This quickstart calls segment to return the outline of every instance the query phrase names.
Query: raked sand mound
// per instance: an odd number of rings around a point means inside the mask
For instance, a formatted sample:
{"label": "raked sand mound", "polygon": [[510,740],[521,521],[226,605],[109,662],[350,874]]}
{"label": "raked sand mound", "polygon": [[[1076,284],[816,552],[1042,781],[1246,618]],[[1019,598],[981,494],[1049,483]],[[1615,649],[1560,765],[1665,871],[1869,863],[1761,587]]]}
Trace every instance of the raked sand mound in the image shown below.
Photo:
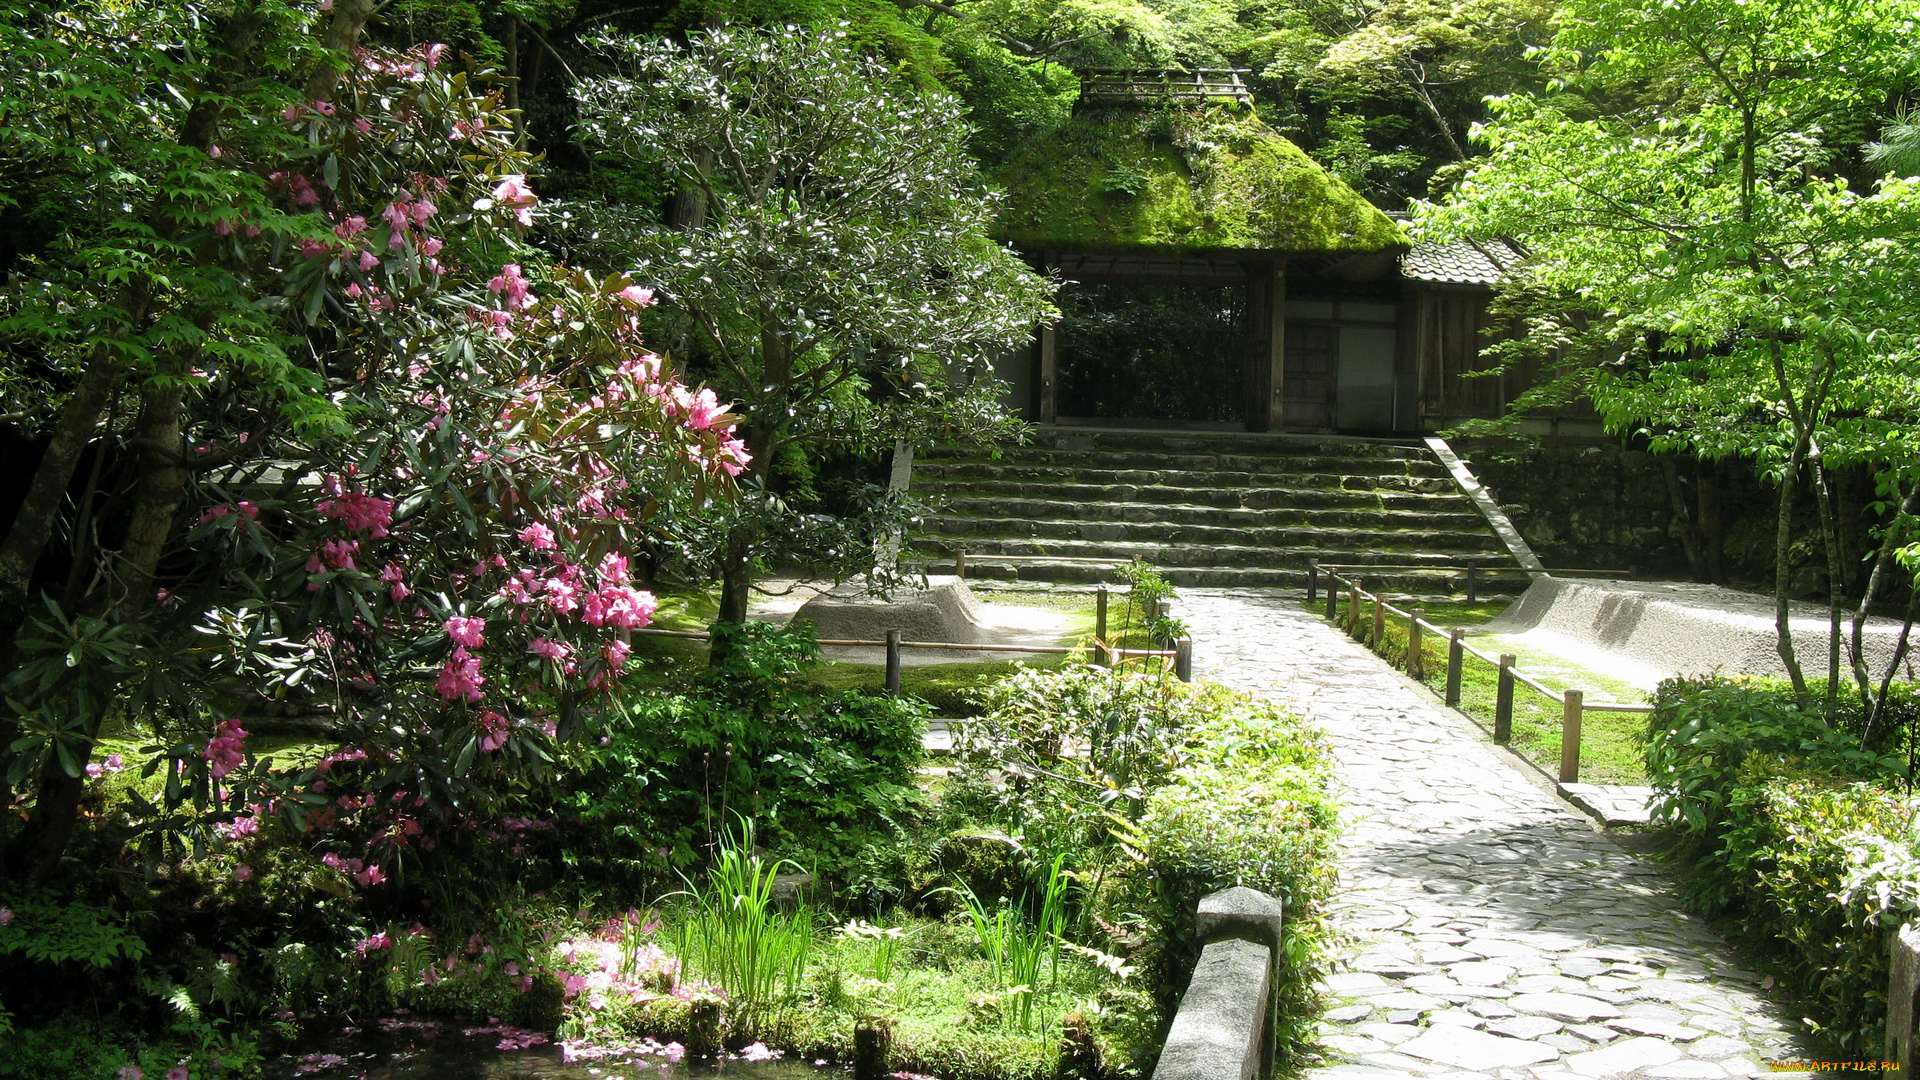
{"label": "raked sand mound", "polygon": [[[1622,667],[1615,660],[1665,676],[1720,674],[1785,675],[1777,649],[1773,600],[1769,596],[1698,583],[1559,579],[1538,576],[1519,600],[1483,628],[1486,633],[1509,635],[1577,661],[1584,659],[1570,650],[1593,650],[1591,666],[1599,670]],[[1794,603],[1790,623],[1797,658],[1810,678],[1825,672],[1829,628],[1827,608],[1816,604]],[[1876,678],[1893,654],[1902,624],[1897,619],[1871,618],[1863,631],[1862,649]],[[1914,660],[1910,655],[1898,677],[1914,679]],[[1847,664],[1843,638],[1842,665]],[[1842,633],[1850,633],[1850,617]]]}

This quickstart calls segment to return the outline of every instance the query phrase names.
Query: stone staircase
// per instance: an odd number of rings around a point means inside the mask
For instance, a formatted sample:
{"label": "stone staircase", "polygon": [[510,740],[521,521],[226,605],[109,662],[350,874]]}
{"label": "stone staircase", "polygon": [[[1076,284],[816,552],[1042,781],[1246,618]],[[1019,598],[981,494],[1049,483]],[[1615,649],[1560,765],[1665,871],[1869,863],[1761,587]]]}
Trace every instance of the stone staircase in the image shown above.
{"label": "stone staircase", "polygon": [[[1369,586],[1412,595],[1442,595],[1464,589],[1464,566],[1511,567],[1514,561],[1441,464],[1420,444],[1330,437],[1057,428],[1039,430],[1025,446],[1004,450],[998,461],[980,452],[925,451],[914,462],[911,488],[937,506],[910,542],[910,560],[932,571],[950,570],[954,551],[966,551],[968,578],[1074,582],[1113,581],[1112,564],[1085,560],[1144,559],[1178,587],[1304,586],[1308,562],[1431,568],[1367,574]],[[1516,574],[1480,577],[1482,591],[1520,591],[1526,580]],[[1020,556],[1020,561],[998,562],[992,556]]]}

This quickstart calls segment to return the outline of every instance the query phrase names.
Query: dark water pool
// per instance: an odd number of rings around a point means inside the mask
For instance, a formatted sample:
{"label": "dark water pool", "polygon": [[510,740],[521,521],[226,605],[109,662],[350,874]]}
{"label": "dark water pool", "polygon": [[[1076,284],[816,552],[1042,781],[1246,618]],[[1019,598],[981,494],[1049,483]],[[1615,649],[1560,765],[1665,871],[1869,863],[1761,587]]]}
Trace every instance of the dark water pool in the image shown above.
{"label": "dark water pool", "polygon": [[406,1017],[386,1019],[363,1029],[347,1028],[294,1054],[286,1055],[269,1065],[267,1075],[275,1080],[606,1080],[690,1080],[695,1077],[717,1077],[732,1080],[841,1080],[850,1074],[838,1066],[783,1060],[751,1060],[755,1055],[730,1055],[719,1062],[678,1060],[678,1044],[664,1046],[648,1041],[618,1047],[574,1046],[565,1048],[552,1042],[534,1043],[537,1034],[480,1020]]}

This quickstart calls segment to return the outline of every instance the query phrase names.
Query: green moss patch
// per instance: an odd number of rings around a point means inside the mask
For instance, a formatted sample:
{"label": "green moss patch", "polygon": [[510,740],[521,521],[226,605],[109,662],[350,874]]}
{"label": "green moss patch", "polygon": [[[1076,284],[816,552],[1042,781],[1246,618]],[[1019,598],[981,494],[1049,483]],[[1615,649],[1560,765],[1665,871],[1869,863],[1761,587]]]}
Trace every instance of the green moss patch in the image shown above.
{"label": "green moss patch", "polygon": [[1405,236],[1394,222],[1253,114],[1236,108],[1217,106],[1188,109],[1096,108],[1079,111],[1062,129],[1019,155],[995,177],[1009,192],[1000,223],[1004,238],[1026,249],[1214,248],[1317,252],[1374,252],[1406,244]]}

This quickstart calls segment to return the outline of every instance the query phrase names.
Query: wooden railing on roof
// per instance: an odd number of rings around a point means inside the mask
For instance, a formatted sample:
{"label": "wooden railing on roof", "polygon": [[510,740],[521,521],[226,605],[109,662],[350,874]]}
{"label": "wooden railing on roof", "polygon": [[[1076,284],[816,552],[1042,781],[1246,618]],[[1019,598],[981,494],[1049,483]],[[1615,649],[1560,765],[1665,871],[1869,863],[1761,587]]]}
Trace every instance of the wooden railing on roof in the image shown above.
{"label": "wooden railing on roof", "polygon": [[1083,77],[1080,100],[1088,105],[1163,101],[1197,102],[1226,101],[1251,106],[1252,96],[1243,76],[1250,75],[1250,69],[1109,69],[1086,72]]}

